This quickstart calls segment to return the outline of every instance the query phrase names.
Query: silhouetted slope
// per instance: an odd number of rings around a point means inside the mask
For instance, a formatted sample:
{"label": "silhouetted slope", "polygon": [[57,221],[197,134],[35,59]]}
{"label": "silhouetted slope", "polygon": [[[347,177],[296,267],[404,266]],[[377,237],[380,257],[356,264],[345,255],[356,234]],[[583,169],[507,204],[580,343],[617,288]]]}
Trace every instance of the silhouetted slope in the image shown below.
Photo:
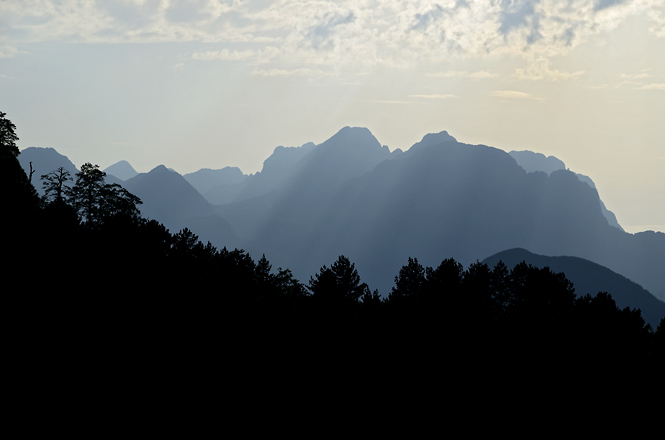
{"label": "silhouetted slope", "polygon": [[319,146],[309,143],[297,148],[277,147],[269,158],[265,160],[262,172],[249,176],[233,201],[240,201],[267,194],[273,191],[300,196],[304,193],[316,193],[327,194],[337,185],[371,170],[379,163],[389,158],[391,154],[388,147],[383,147],[367,128],[345,127]]}
{"label": "silhouetted slope", "polygon": [[[617,218],[613,212],[608,210],[601,199],[600,201],[601,205],[601,211],[607,220],[610,225],[624,231],[618,222]],[[587,176],[583,175],[579,173],[576,173],[577,177],[582,181],[585,182],[593,188],[597,189],[595,184],[591,178]]]}
{"label": "silhouetted slope", "polygon": [[517,163],[529,173],[540,171],[550,174],[554,171],[562,169],[566,169],[565,163],[554,156],[546,156],[543,154],[526,150],[524,151],[510,151],[509,153],[517,162]]}
{"label": "silhouetted slope", "polygon": [[444,258],[453,257],[468,265],[487,249],[502,250],[507,243],[522,243],[537,247],[563,249],[581,249],[581,240],[606,225],[600,211],[596,192],[581,182],[571,173],[562,170],[549,177],[543,173],[528,174],[505,152],[490,147],[465,145],[450,140],[440,144],[416,145],[398,160],[382,163],[371,173],[346,185],[339,193],[333,208],[324,217],[346,234],[331,239],[329,244],[342,243],[352,248],[360,271],[379,276],[371,281],[385,292],[390,273],[394,273],[408,256],[416,256],[425,264],[434,266]]}
{"label": "silhouetted slope", "polygon": [[216,188],[214,194],[212,191],[207,196],[212,200],[228,200],[228,192],[233,190],[231,201],[238,202],[267,194],[275,190],[279,190],[287,186],[297,172],[299,162],[317,146],[310,142],[298,147],[290,147],[286,148],[282,146],[276,147],[272,154],[264,161],[262,171],[248,177],[239,187],[229,188]]}
{"label": "silhouetted slope", "polygon": [[123,186],[129,191],[139,197],[143,202],[140,208],[144,217],[155,219],[168,226],[171,221],[184,218],[211,215],[212,211],[208,202],[179,174],[169,170],[165,166],[161,165],[146,173],[142,173],[124,182]]}
{"label": "silhouetted slope", "polygon": [[563,272],[574,285],[576,294],[580,296],[587,294],[594,296],[599,292],[606,292],[611,294],[618,307],[623,308],[628,307],[641,309],[643,318],[655,329],[665,314],[665,302],[661,301],[649,292],[636,283],[614,272],[607,268],[582,258],[566,256],[549,257],[532,253],[524,249],[510,249],[493,255],[482,261],[492,268],[501,260],[509,269],[522,262],[541,268],[548,267],[555,272]]}
{"label": "silhouetted slope", "polygon": [[[544,154],[528,151],[512,151],[509,153],[517,162],[517,163],[529,173],[540,171],[545,172],[549,175],[554,171],[567,169],[564,162],[553,156],[546,157]],[[601,211],[610,225],[618,228],[623,231],[616,218],[615,214],[607,209],[601,199]],[[594,182],[587,176],[577,173],[576,174],[580,180],[587,183],[594,189],[596,189]]]}
{"label": "silhouetted slope", "polygon": [[214,169],[216,170],[205,168],[182,176],[200,193],[205,196],[207,192],[217,186],[229,186],[241,184],[248,176],[242,173],[242,171],[237,167],[224,167],[223,169]]}
{"label": "silhouetted slope", "polygon": [[204,244],[209,241],[218,247],[237,248],[257,252],[248,242],[240,239],[230,224],[219,216],[214,214],[210,205],[197,190],[179,174],[161,165],[146,173],[141,174],[122,183],[127,190],[141,198],[143,203],[140,208],[143,217],[154,219],[162,223],[171,230],[176,231],[187,228],[196,234]]}
{"label": "silhouetted slope", "polygon": [[452,257],[466,265],[485,255],[490,255],[508,248],[521,247],[543,254],[577,256],[591,260],[640,283],[648,289],[663,285],[662,255],[665,246],[659,236],[640,237],[627,234],[609,226],[601,211],[601,204],[597,191],[568,170],[528,173],[506,152],[486,146],[461,144],[444,132],[429,135],[401,155],[381,161],[381,146],[363,130],[345,129],[301,159],[289,184],[262,197],[215,208],[241,234],[278,265],[291,268],[298,278],[306,279],[323,264],[342,254],[356,262],[359,271],[372,288],[379,288],[384,295],[390,288],[392,278],[409,256],[418,257],[425,265],[436,266],[442,259]]}
{"label": "silhouetted slope", "polygon": [[[256,245],[260,242],[276,242],[281,250],[287,252],[292,245],[300,246],[304,232],[320,227],[314,218],[329,205],[329,198],[340,184],[371,170],[379,163],[391,157],[389,149],[381,146],[368,129],[346,127],[320,145],[307,144],[299,149],[277,148],[272,156],[264,162],[264,169],[246,180],[246,187],[237,198],[238,202],[214,208],[216,212],[229,221],[240,235],[247,238]],[[251,194],[262,197],[254,201]]]}
{"label": "silhouetted slope", "polygon": [[121,180],[124,181],[134,177],[138,174],[134,168],[126,160],[122,160],[102,170],[108,175],[112,175]]}
{"label": "silhouetted slope", "polygon": [[41,176],[52,172],[62,167],[70,173],[73,179],[78,171],[78,169],[66,156],[62,155],[52,148],[30,147],[21,151],[21,153],[18,158],[22,168],[29,177],[30,169],[30,162],[32,162],[32,168],[34,171],[32,178],[32,183],[40,196],[44,195],[42,185],[40,179]]}

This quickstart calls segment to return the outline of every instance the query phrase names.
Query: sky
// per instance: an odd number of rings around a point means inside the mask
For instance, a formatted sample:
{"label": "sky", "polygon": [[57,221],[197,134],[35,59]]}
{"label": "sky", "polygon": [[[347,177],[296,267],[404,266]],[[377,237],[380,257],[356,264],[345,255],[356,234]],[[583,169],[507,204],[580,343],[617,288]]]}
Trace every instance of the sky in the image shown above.
{"label": "sky", "polygon": [[665,229],[665,0],[452,0],[430,1],[369,0],[140,0],[94,1],[0,0],[0,108],[17,127],[19,148],[52,147],[79,166],[88,161],[106,167],[125,159],[140,173],[163,164],[183,174],[203,168],[239,167],[244,173],[256,173],[276,146],[299,146],[307,142],[321,143],[345,126],[367,127],[384,146],[406,150],[428,133],[447,131],[460,142],[489,145],[504,150],[531,150],[562,159],[570,170],[592,177],[605,204],[628,232]]}

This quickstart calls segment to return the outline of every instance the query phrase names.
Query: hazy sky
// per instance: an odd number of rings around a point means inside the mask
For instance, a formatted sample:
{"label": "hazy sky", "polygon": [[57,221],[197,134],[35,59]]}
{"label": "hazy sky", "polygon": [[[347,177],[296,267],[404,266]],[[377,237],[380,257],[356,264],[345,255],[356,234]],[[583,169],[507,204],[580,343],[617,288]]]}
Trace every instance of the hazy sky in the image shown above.
{"label": "hazy sky", "polygon": [[446,130],[461,142],[490,145],[507,151],[527,149],[558,157],[572,170],[593,178],[604,201],[627,231],[665,230],[665,0],[443,0],[439,1],[357,0],[316,1],[298,0],[124,0],[92,1],[0,0],[0,108],[17,126],[20,147],[54,147],[78,166],[89,161],[105,167],[125,158],[141,173],[163,164],[184,174],[202,168],[240,167],[245,173],[256,172],[277,145],[298,146],[310,141],[320,144],[344,126],[367,126],[382,144],[405,150],[428,133]]}

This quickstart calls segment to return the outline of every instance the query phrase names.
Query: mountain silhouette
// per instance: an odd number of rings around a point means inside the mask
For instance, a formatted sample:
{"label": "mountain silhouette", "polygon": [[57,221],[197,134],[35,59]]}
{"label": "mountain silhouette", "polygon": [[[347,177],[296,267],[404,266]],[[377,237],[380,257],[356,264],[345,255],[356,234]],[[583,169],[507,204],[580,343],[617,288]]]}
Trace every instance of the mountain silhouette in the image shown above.
{"label": "mountain silhouette", "polygon": [[436,266],[445,258],[454,258],[466,265],[480,257],[516,247],[547,255],[574,255],[601,264],[655,292],[664,284],[665,234],[627,234],[611,226],[603,215],[597,191],[568,170],[560,169],[548,173],[537,171],[528,174],[508,153],[492,147],[459,143],[447,133],[430,134],[401,154],[392,156],[367,130],[347,127],[325,142],[314,147],[291,166],[291,176],[284,177],[272,192],[213,208],[239,233],[277,265],[291,268],[297,277],[305,279],[341,254],[353,260],[365,282],[384,293],[390,291],[392,278],[409,257],[416,257],[426,266]]}
{"label": "mountain silhouette", "polygon": [[[520,166],[530,173],[539,171],[546,172],[548,175],[557,170],[566,170],[564,162],[553,156],[546,157],[542,154],[526,150],[524,151],[512,151],[509,153],[517,162]],[[623,231],[623,229],[619,224],[614,213],[608,210],[601,199],[601,211],[609,224]],[[576,174],[580,180],[590,185],[593,189],[597,189],[594,182],[587,176],[577,173]]]}
{"label": "mountain silhouette", "polygon": [[122,160],[102,170],[108,175],[112,175],[121,180],[124,181],[136,176],[138,174],[132,166],[126,160]]}
{"label": "mountain silhouette", "polygon": [[643,317],[655,330],[660,321],[665,315],[665,303],[657,298],[641,286],[607,268],[582,258],[567,256],[551,257],[534,254],[524,249],[510,249],[493,255],[481,261],[492,268],[501,260],[509,269],[523,262],[539,268],[549,267],[553,272],[563,272],[574,285],[576,294],[580,296],[587,294],[594,296],[599,292],[606,292],[611,294],[618,307],[623,308],[627,307],[641,309]]}
{"label": "mountain silhouette", "polygon": [[205,196],[208,191],[218,186],[232,186],[241,184],[247,177],[238,167],[227,167],[220,169],[201,169],[193,173],[184,174],[183,176],[198,192]]}
{"label": "mountain silhouette", "polygon": [[62,167],[70,173],[73,179],[78,171],[77,167],[65,156],[59,153],[53,148],[48,147],[44,148],[40,147],[30,147],[21,151],[21,154],[18,156],[19,162],[28,176],[30,172],[30,163],[32,163],[32,168],[34,172],[32,178],[32,183],[40,196],[44,195],[42,185],[40,179],[41,176],[52,172]]}
{"label": "mountain silhouette", "polygon": [[168,226],[174,220],[189,217],[212,215],[212,211],[209,203],[178,173],[167,169],[163,164],[146,173],[142,173],[124,182],[123,186],[129,191],[139,197],[143,202],[140,208],[142,213],[145,217],[156,219]]}
{"label": "mountain silhouette", "polygon": [[565,163],[559,159],[553,156],[546,156],[543,154],[526,150],[524,151],[510,151],[509,153],[517,162],[517,163],[529,173],[540,171],[545,172],[549,175],[554,171],[562,169],[566,169]]}
{"label": "mountain silhouette", "polygon": [[179,174],[161,165],[146,173],[142,173],[122,183],[123,187],[141,199],[143,203],[140,208],[143,217],[154,219],[162,223],[171,230],[176,231],[187,228],[199,236],[200,240],[205,243],[209,241],[219,247],[225,246],[231,249],[238,249],[255,250],[238,237],[232,226],[225,220],[214,214],[211,206],[196,189]]}
{"label": "mountain silhouette", "polygon": [[[161,166],[121,183],[125,188],[142,199],[141,212],[175,230],[188,227],[204,241],[210,240],[215,246],[246,249],[254,256],[264,254],[275,267],[290,268],[298,279],[305,280],[342,254],[353,261],[365,283],[384,294],[389,293],[395,275],[411,256],[426,266],[435,267],[445,258],[453,258],[465,265],[507,249],[522,248],[537,254],[575,256],[598,264],[639,284],[655,295],[665,293],[665,234],[649,231],[631,235],[611,226],[603,212],[602,203],[593,184],[565,168],[528,172],[512,155],[493,147],[460,143],[446,132],[428,134],[406,151],[396,150],[391,153],[365,128],[345,127],[320,145],[310,143],[294,148],[277,147],[258,173],[244,177],[240,182],[213,186],[207,192],[219,187],[218,198],[229,203],[212,205],[182,176]],[[560,165],[542,155],[532,167],[542,167],[542,159]],[[240,179],[239,171],[227,170]]]}

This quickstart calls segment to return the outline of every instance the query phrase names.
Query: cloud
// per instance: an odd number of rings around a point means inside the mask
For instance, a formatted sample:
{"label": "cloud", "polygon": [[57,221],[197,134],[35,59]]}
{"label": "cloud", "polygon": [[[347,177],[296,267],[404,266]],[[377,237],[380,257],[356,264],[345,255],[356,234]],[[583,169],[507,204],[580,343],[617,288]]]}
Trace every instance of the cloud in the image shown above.
{"label": "cloud", "polygon": [[642,73],[626,74],[620,74],[619,77],[623,79],[632,80],[640,79],[650,77],[651,75],[645,72],[640,72]]}
{"label": "cloud", "polygon": [[391,100],[369,100],[371,101],[367,101],[367,102],[383,104],[415,104],[418,102],[411,101]]}
{"label": "cloud", "polygon": [[17,48],[8,46],[0,46],[0,58],[10,58],[19,53],[25,53],[18,50]]}
{"label": "cloud", "polygon": [[584,70],[572,73],[549,69],[550,61],[544,57],[540,57],[529,65],[526,69],[517,69],[515,75],[518,79],[533,80],[541,80],[558,81],[578,78],[584,74]]}
{"label": "cloud", "polygon": [[637,89],[641,90],[665,90],[665,83],[651,83],[653,84],[645,85]]}
{"label": "cloud", "polygon": [[230,51],[227,49],[223,49],[219,51],[213,51],[197,52],[192,55],[192,59],[203,61],[218,60],[240,60],[255,57],[256,53],[252,50],[236,51]]}
{"label": "cloud", "polygon": [[463,71],[452,71],[432,73],[426,73],[425,76],[430,77],[457,78],[485,79],[497,77],[499,75],[488,71],[484,70],[484,71],[471,72]]}
{"label": "cloud", "polygon": [[609,8],[616,5],[622,4],[626,2],[626,0],[595,0],[594,10],[598,11]]}
{"label": "cloud", "polygon": [[525,99],[538,100],[542,100],[542,98],[535,97],[529,94],[524,92],[505,90],[491,91],[491,95],[499,98],[516,99]]}
{"label": "cloud", "polygon": [[[315,0],[220,1],[216,0],[130,0],[109,2],[69,0],[2,0],[0,4],[0,16],[3,22],[3,47],[18,47],[21,43],[59,41],[85,43],[205,42],[217,44],[246,43],[253,45],[197,55],[202,58],[256,61],[253,57],[243,55],[246,50],[261,51],[264,46],[280,47],[275,60],[306,67],[332,65],[358,69],[407,66],[440,61],[455,56],[480,58],[505,54],[532,59],[564,55],[591,38],[614,29],[631,16],[643,15],[650,21],[652,34],[665,37],[665,9],[661,0],[478,0],[474,1],[450,0]],[[556,71],[532,72],[528,68],[521,71],[524,78],[561,79],[573,77],[577,74]],[[1,57],[13,54],[4,48]]]}
{"label": "cloud", "polygon": [[431,95],[409,95],[409,97],[423,98],[426,99],[449,99],[458,97],[456,95],[448,94],[433,94]]}
{"label": "cloud", "polygon": [[256,69],[252,71],[252,75],[258,76],[271,77],[280,77],[301,76],[305,76],[316,77],[325,76],[328,74],[320,70],[304,68],[290,69],[292,70],[284,69],[273,68],[271,69]]}

